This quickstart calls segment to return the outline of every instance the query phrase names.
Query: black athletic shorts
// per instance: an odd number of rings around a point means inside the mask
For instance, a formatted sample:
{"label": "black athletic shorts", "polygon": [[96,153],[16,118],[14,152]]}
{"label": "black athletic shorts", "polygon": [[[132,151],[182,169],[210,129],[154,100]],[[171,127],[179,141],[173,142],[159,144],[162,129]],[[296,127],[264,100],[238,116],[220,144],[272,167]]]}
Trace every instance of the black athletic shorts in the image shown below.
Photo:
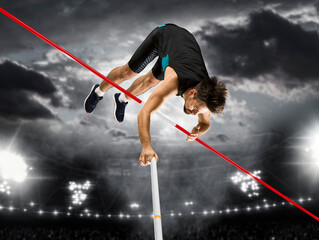
{"label": "black athletic shorts", "polygon": [[[144,70],[145,67],[158,56],[159,56],[158,52],[161,36],[162,25],[156,27],[146,38],[138,48],[133,55],[129,61],[128,64],[131,70],[135,72],[135,73],[139,73]],[[156,79],[160,80],[164,80],[164,75],[161,62],[161,58],[159,57],[152,69],[152,72]],[[168,25],[170,24],[166,24],[164,25]]]}
{"label": "black athletic shorts", "polygon": [[139,73],[152,61],[158,56],[160,56],[152,69],[152,72],[156,79],[163,80],[166,67],[169,66],[173,68],[178,77],[178,91],[177,95],[182,95],[188,89],[195,86],[204,79],[209,77],[201,52],[200,48],[194,36],[187,30],[171,23],[167,23],[157,27],[151,32],[137,49],[128,63],[132,71]]}

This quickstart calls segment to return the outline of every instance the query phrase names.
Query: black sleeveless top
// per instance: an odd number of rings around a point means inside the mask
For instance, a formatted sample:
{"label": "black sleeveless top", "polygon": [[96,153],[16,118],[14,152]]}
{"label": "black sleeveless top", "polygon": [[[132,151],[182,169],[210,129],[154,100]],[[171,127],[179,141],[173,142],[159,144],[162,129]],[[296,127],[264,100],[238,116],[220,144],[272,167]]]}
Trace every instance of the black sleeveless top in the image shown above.
{"label": "black sleeveless top", "polygon": [[200,48],[195,38],[189,31],[174,24],[169,23],[159,26],[162,31],[161,36],[158,43],[158,52],[159,56],[162,60],[162,64],[163,72],[165,72],[166,67],[170,66],[174,69],[178,76],[178,80],[179,84],[177,96],[181,96],[187,89],[195,86],[205,78],[209,78],[208,74],[201,52]]}

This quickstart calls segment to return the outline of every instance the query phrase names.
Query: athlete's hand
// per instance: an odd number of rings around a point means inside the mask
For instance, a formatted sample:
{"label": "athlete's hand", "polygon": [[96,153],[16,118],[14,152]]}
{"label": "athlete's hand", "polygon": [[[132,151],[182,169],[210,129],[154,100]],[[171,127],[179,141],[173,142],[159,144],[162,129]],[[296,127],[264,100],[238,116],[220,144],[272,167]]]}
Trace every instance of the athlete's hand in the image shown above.
{"label": "athlete's hand", "polygon": [[139,158],[139,162],[141,166],[146,166],[151,163],[152,158],[155,157],[156,161],[156,163],[159,159],[155,151],[151,148],[143,148]]}
{"label": "athlete's hand", "polygon": [[198,125],[195,127],[194,127],[191,133],[187,138],[186,141],[193,141],[199,136],[199,132],[200,126]]}

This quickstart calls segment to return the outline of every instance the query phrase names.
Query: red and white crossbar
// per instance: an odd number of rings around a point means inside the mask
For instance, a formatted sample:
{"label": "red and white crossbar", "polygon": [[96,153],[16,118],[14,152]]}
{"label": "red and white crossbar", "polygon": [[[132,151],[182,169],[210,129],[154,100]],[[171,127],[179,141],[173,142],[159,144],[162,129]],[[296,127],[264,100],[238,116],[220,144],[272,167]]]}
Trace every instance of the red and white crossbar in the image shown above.
{"label": "red and white crossbar", "polygon": [[[44,36],[20,20],[11,14],[0,7],[0,12],[2,13],[14,21],[34,34],[44,41],[51,45],[65,54],[101,78],[106,81],[119,90],[129,96],[137,102],[142,104],[142,101],[115,83],[110,80],[100,73],[76,57]],[[319,221],[319,218],[286,196],[257,177],[252,174],[248,171],[222,154],[198,138],[197,137],[196,141],[215,153],[234,166],[250,176],[263,185],[283,198],[310,216]],[[163,115],[159,114],[162,118],[187,135],[190,135],[190,132],[189,132]]]}

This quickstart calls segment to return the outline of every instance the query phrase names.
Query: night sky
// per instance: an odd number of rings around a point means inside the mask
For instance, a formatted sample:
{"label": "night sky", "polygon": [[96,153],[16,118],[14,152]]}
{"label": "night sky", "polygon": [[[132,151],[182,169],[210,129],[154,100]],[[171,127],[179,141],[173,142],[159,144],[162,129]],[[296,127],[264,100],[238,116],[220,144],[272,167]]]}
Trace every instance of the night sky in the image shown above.
{"label": "night sky", "polygon": [[[263,1],[252,0],[198,1],[152,1],[138,0],[134,1],[38,0],[15,1],[3,0],[0,6],[79,58],[106,76],[113,68],[126,64],[134,52],[148,34],[157,26],[166,23],[174,23],[189,30],[199,42],[209,75],[217,77],[227,85],[229,93],[224,113],[211,116],[211,128],[201,139],[249,171],[261,170],[261,179],[293,199],[305,196],[318,197],[319,168],[305,151],[314,135],[319,136],[319,2],[314,0],[285,0]],[[125,211],[133,201],[142,205],[139,211],[147,214],[152,211],[150,177],[149,167],[139,166],[138,160],[141,149],[137,128],[137,115],[142,106],[132,100],[127,106],[125,121],[119,125],[113,118],[112,95],[119,91],[114,88],[107,92],[93,114],[88,115],[83,108],[83,103],[93,84],[101,82],[98,77],[5,16],[0,14],[0,150],[14,152],[24,157],[26,163],[33,168],[25,182],[18,184],[12,183],[12,195],[1,197],[2,201],[23,206],[34,200],[38,207],[50,209],[66,209],[70,204],[70,196],[67,188],[69,181],[92,181],[94,186],[84,207],[107,213]],[[282,201],[279,197],[262,186],[260,190],[261,197],[252,200],[230,181],[230,177],[236,172],[236,168],[196,142],[185,142],[187,136],[154,115],[151,120],[151,133],[153,146],[159,157],[158,168],[162,212],[183,208],[184,201],[193,200],[197,209],[211,208],[221,208],[259,201],[264,198]],[[197,123],[197,117],[185,115],[183,111],[184,100],[180,97],[171,97],[159,110],[190,132]],[[152,90],[138,97],[145,103]],[[127,89],[135,79],[124,82],[121,86]],[[155,59],[139,76],[147,73],[156,61]]]}

